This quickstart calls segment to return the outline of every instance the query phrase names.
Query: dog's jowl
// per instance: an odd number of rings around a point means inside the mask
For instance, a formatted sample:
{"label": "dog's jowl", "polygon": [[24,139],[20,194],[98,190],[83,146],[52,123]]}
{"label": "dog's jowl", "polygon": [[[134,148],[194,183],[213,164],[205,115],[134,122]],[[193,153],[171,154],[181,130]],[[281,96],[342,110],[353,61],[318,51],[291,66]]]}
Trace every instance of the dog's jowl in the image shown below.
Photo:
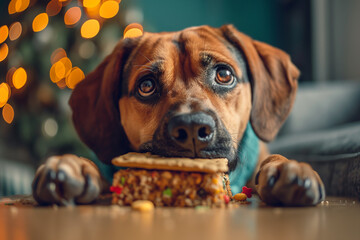
{"label": "dog's jowl", "polygon": [[[112,158],[131,151],[140,152],[148,152],[169,157],[212,158],[226,157],[229,161],[229,172],[232,191],[236,194],[243,185],[253,186],[262,200],[269,204],[284,205],[315,205],[325,198],[323,183],[316,172],[307,164],[289,160],[282,156],[268,154],[265,143],[273,140],[290,111],[295,98],[299,72],[286,53],[269,45],[252,39],[229,25],[219,28],[204,26],[189,28],[179,32],[161,33],[146,33],[141,37],[121,40],[109,56],[75,88],[70,100],[75,128],[82,139],[104,164],[110,164]],[[98,168],[89,160],[72,155],[50,157],[38,170],[33,185],[33,195],[38,202],[44,204],[58,204],[87,203],[94,201],[106,186],[101,179]]]}

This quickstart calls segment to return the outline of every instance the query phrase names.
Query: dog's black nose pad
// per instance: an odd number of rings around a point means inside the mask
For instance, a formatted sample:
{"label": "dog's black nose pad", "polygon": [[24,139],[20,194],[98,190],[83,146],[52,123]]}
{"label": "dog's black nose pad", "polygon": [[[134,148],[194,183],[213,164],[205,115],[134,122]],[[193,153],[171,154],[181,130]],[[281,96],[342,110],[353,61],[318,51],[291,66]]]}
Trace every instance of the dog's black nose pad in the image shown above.
{"label": "dog's black nose pad", "polygon": [[168,133],[172,141],[186,149],[191,151],[196,152],[206,147],[212,140],[215,132],[216,126],[214,119],[210,115],[203,113],[192,113],[190,114],[185,114],[177,115],[169,119],[168,126]]}

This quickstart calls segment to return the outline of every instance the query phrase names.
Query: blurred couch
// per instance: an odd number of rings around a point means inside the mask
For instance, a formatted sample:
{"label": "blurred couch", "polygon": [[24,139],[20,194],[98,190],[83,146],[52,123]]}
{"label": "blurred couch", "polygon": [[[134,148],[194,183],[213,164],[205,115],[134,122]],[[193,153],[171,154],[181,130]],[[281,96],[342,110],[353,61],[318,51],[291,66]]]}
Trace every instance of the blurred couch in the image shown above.
{"label": "blurred couch", "polygon": [[270,144],[270,149],[272,153],[278,153],[292,159],[309,163],[318,172],[325,184],[327,195],[344,196],[356,197],[360,198],[360,82],[342,81],[337,82],[328,82],[325,84],[310,84],[300,85],[297,97],[292,112],[280,132],[276,140]]}
{"label": "blurred couch", "polygon": [[34,177],[35,170],[34,167],[28,164],[20,163],[11,159],[5,159],[4,157],[0,157],[0,197],[5,196],[15,195],[22,194],[31,194],[31,184]]}

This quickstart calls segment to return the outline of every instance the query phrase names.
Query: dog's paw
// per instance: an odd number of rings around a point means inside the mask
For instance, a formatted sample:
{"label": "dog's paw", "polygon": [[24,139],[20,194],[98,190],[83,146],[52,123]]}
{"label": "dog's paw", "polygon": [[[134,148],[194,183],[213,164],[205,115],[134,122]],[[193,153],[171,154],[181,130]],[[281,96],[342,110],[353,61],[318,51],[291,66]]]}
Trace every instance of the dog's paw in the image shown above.
{"label": "dog's paw", "polygon": [[33,197],[41,205],[55,204],[62,205],[71,205],[77,203],[83,204],[92,202],[99,196],[101,189],[101,184],[100,175],[96,167],[87,160],[73,155],[64,155],[62,156],[55,156],[51,157],[42,165],[38,168],[32,184]]}
{"label": "dog's paw", "polygon": [[306,163],[302,163],[292,160],[288,160],[282,156],[278,155],[272,155],[265,161],[256,176],[255,183],[258,193],[262,200],[268,204],[273,205],[298,206],[308,206],[315,205],[325,199],[325,188],[318,174],[312,169],[310,165]]}

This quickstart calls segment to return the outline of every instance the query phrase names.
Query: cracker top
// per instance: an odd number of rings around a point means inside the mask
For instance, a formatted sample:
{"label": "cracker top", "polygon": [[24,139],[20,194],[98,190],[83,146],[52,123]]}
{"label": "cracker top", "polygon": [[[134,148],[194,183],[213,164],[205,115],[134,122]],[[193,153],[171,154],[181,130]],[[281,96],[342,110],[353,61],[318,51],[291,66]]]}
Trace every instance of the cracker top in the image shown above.
{"label": "cracker top", "polygon": [[211,173],[224,172],[228,172],[228,161],[226,158],[208,159],[203,159],[197,158],[193,159],[187,158],[168,158],[155,155],[151,155],[151,153],[139,153],[131,152],[113,159],[112,162],[114,165],[122,167],[139,168],[147,169],[164,170],[180,171],[203,172]]}

